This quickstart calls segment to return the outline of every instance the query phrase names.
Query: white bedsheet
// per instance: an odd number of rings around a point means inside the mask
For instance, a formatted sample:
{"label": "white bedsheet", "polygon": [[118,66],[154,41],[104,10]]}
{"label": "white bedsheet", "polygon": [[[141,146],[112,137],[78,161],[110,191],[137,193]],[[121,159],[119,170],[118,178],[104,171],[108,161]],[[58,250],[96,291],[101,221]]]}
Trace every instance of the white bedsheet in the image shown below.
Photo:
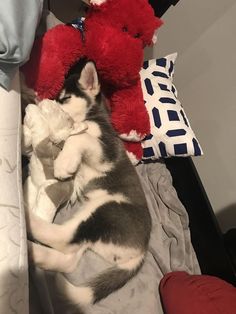
{"label": "white bedsheet", "polygon": [[0,87],[0,314],[28,314],[28,269],[26,243],[26,234],[24,212],[22,204],[21,162],[21,149],[20,151],[21,141],[20,129],[21,123],[21,115],[18,72],[13,79],[12,86],[9,92]]}

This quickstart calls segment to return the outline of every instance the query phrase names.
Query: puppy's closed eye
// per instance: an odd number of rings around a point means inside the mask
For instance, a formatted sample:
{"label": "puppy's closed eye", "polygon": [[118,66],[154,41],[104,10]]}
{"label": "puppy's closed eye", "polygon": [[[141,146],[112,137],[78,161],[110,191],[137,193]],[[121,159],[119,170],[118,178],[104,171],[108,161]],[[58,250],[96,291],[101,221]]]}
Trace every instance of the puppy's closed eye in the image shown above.
{"label": "puppy's closed eye", "polygon": [[69,102],[67,101],[72,97],[68,95],[68,96],[59,97],[58,101],[61,105],[62,104]]}

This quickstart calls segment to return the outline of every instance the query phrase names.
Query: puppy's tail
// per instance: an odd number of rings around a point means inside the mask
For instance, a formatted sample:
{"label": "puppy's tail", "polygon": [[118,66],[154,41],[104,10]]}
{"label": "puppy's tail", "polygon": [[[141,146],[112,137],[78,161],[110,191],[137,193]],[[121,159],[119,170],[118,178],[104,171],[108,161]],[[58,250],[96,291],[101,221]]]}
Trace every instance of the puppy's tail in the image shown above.
{"label": "puppy's tail", "polygon": [[60,291],[66,299],[74,304],[85,306],[88,305],[93,304],[102,299],[108,296],[108,295],[124,286],[132,277],[136,275],[143,263],[143,258],[136,262],[131,269],[119,268],[114,266],[103,272],[98,275],[85,285],[81,286],[75,286],[68,282],[64,276],[60,274],[57,275],[57,281],[58,287]]}

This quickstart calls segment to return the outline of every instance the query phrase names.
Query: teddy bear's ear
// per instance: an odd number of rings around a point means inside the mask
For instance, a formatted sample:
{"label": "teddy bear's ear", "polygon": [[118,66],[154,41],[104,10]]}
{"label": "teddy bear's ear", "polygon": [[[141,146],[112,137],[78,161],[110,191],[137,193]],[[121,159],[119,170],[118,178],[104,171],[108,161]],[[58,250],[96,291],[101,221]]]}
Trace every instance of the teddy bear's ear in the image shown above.
{"label": "teddy bear's ear", "polygon": [[90,61],[88,62],[87,62],[81,72],[81,74],[78,82],[81,87],[88,95],[93,96],[95,97],[100,91],[100,83],[99,83],[97,71],[94,63]]}

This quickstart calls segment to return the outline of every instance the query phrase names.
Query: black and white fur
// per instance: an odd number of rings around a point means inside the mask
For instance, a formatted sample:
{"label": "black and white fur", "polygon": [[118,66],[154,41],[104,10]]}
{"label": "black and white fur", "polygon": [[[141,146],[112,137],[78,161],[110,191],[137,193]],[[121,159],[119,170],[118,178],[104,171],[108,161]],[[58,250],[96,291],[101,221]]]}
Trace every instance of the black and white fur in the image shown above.
{"label": "black and white fur", "polygon": [[95,303],[121,287],[131,278],[135,275],[142,265],[147,250],[151,228],[151,221],[144,194],[141,187],[137,173],[128,158],[122,143],[111,125],[108,112],[100,90],[100,86],[94,62],[83,62],[72,69],[65,81],[64,89],[58,99],[65,111],[69,113],[76,123],[85,122],[88,130],[81,134],[69,137],[65,143],[66,149],[61,151],[54,164],[56,177],[63,180],[74,175],[76,192],[79,204],[77,213],[62,225],[52,224],[42,220],[32,213],[28,214],[28,227],[33,238],[46,246],[29,242],[30,256],[35,264],[44,269],[66,273],[74,271],[85,250],[92,250],[110,263],[111,267],[83,286],[76,287],[69,283],[63,275],[58,275],[57,282],[60,290],[73,304],[83,305]]}

